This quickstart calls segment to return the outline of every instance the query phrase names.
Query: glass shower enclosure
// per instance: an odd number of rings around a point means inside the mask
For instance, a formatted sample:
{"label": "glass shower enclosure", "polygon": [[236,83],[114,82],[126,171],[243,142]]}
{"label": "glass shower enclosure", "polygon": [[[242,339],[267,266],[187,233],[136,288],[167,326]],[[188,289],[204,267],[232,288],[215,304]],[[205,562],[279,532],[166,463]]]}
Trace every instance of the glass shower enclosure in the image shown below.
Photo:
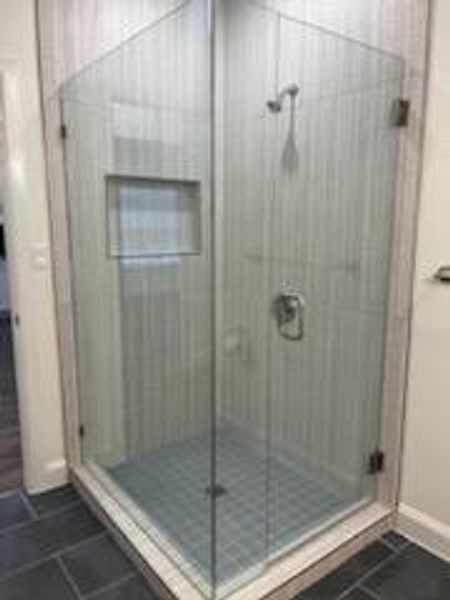
{"label": "glass shower enclosure", "polygon": [[64,149],[79,401],[82,463],[205,597],[224,597],[263,572],[273,562],[374,499],[377,480],[372,458],[378,447],[399,139],[395,107],[403,88],[403,64],[400,58],[285,15],[282,2],[188,0],[71,79],[59,92],[65,131]]}

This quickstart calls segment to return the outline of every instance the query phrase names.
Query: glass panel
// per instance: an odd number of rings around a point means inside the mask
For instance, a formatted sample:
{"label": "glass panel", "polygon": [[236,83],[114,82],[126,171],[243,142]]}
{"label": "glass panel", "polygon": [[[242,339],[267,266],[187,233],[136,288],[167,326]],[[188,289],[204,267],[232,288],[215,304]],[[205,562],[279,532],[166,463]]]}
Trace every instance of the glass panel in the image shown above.
{"label": "glass panel", "polygon": [[219,38],[218,140],[221,182],[217,203],[218,311],[217,472],[217,580],[220,597],[255,575],[272,559],[373,497],[376,478],[367,474],[370,453],[377,447],[389,274],[395,197],[399,135],[392,122],[392,103],[402,94],[403,61],[346,38],[298,22],[252,2],[229,0],[220,3]]}
{"label": "glass panel", "polygon": [[278,90],[297,89],[297,95],[287,94],[281,112],[274,116],[278,122],[274,159],[277,165],[276,188],[270,219],[270,292],[272,299],[290,293],[300,301],[293,307],[299,314],[301,339],[285,339],[278,319],[273,319],[270,335],[270,398],[271,412],[270,513],[269,518],[271,554],[282,552],[358,503],[373,499],[377,478],[368,475],[369,457],[379,444],[379,416],[383,377],[384,346],[393,224],[394,220],[399,134],[391,119],[394,100],[402,95],[403,61],[365,46],[279,16]]}
{"label": "glass panel", "polygon": [[[224,596],[265,569],[267,562],[373,496],[376,479],[367,474],[370,453],[377,447],[396,180],[399,134],[392,122],[392,105],[402,92],[403,62],[356,42],[301,23],[251,1],[217,0],[215,69],[217,73],[215,131],[211,131],[211,70],[210,1],[191,0],[74,78],[64,88],[61,98],[67,134],[65,150],[78,364],[83,461],[161,548],[206,596]],[[212,155],[217,179],[212,187]]]}
{"label": "glass panel", "polygon": [[196,0],[186,4],[74,78],[62,91],[62,106],[68,134],[65,149],[70,226],[81,420],[84,428],[82,451],[84,463],[205,595],[211,595],[212,565],[212,508],[214,500],[211,491],[212,453],[211,426],[212,380],[211,282],[210,53],[208,2]]}
{"label": "glass panel", "polygon": [[217,203],[218,313],[217,347],[219,388],[217,392],[217,482],[221,487],[216,506],[217,520],[217,581],[220,597],[260,572],[266,564],[268,512],[267,497],[268,432],[267,387],[267,358],[270,309],[267,251],[268,247],[268,208],[272,199],[274,178],[273,157],[276,121],[266,112],[265,102],[273,93],[276,80],[276,58],[277,21],[273,13],[263,11],[247,2],[226,0],[220,4],[218,61],[222,60],[218,92],[219,101],[217,142],[219,147],[221,182]]}

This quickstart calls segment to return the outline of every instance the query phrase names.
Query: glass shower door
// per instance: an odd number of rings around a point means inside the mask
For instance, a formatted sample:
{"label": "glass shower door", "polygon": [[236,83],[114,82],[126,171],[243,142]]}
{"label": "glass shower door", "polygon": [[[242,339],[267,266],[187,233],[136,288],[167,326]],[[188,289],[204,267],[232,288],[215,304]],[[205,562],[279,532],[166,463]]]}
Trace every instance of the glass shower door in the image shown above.
{"label": "glass shower door", "polygon": [[[77,75],[62,90],[61,99],[65,130],[65,154],[83,463],[205,596],[223,596],[261,572],[270,560],[374,496],[376,478],[368,474],[370,454],[377,449],[399,136],[391,110],[402,92],[403,62],[356,42],[301,23],[255,1],[217,0],[217,21],[212,24],[209,0],[193,0],[180,4],[159,21]],[[215,131],[211,124],[211,59],[216,70]],[[217,55],[211,53],[211,28],[216,28]]]}
{"label": "glass shower door", "polygon": [[82,462],[177,566],[207,596],[212,595],[213,507],[215,500],[212,490],[213,452],[211,419],[213,398],[212,335],[211,193],[210,51],[209,2],[192,0],[162,15],[161,19],[75,76],[60,92],[65,134],[64,143],[80,414]]}
{"label": "glass shower door", "polygon": [[279,111],[271,109],[278,128],[273,161],[277,164],[275,191],[270,212],[269,250],[271,299],[275,299],[268,353],[270,421],[269,506],[269,539],[271,556],[279,554],[350,509],[374,498],[377,477],[369,474],[371,453],[378,449],[392,237],[395,208],[399,130],[393,122],[393,108],[403,89],[403,61],[345,38],[303,24],[279,14],[277,91],[287,90]]}

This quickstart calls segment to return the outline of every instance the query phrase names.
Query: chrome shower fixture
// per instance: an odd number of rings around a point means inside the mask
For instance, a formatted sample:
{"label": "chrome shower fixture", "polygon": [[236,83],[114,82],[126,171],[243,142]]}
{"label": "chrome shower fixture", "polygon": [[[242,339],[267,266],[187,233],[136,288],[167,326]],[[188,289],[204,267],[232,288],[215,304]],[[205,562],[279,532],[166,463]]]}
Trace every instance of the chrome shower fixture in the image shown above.
{"label": "chrome shower fixture", "polygon": [[276,98],[267,102],[267,106],[272,113],[278,113],[282,112],[284,101],[288,95],[294,103],[297,97],[300,92],[300,87],[296,84],[293,83],[284,88],[278,95]]}

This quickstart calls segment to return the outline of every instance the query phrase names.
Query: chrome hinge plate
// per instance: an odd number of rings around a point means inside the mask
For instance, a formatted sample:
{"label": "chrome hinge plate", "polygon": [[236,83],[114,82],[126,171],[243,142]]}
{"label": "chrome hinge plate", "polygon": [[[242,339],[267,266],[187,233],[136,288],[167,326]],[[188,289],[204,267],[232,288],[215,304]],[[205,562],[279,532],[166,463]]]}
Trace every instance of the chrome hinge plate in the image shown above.
{"label": "chrome hinge plate", "polygon": [[410,120],[411,107],[411,103],[408,99],[400,98],[396,98],[393,103],[392,112],[392,122],[393,126],[399,128],[403,128],[408,127]]}
{"label": "chrome hinge plate", "polygon": [[375,475],[380,473],[384,471],[385,467],[385,453],[379,450],[375,450],[369,457],[368,472],[369,475]]}

